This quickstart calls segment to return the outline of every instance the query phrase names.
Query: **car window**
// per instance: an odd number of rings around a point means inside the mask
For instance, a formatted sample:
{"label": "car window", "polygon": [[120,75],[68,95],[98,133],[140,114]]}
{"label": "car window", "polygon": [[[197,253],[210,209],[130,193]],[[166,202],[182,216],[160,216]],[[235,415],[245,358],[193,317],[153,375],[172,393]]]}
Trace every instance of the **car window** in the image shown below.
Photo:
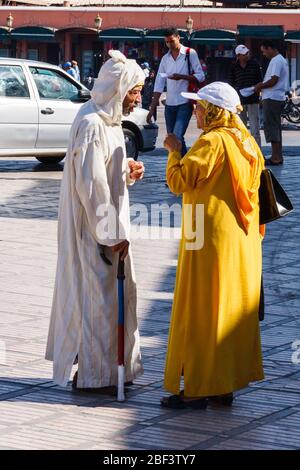
{"label": "car window", "polygon": [[4,97],[25,98],[30,98],[29,90],[23,70],[21,66],[4,65],[0,65],[0,96]]}
{"label": "car window", "polygon": [[40,99],[51,99],[66,100],[70,100],[78,98],[78,88],[70,81],[58,72],[54,70],[36,67],[30,67],[31,72],[39,93]]}

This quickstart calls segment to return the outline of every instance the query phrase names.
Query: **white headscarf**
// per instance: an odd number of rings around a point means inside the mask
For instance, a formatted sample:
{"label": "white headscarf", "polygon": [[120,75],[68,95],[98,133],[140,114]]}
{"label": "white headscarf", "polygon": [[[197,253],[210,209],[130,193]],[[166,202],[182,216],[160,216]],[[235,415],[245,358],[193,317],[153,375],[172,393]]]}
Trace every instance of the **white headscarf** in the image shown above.
{"label": "white headscarf", "polygon": [[97,78],[91,91],[91,97],[98,109],[98,113],[105,121],[109,125],[120,125],[122,118],[122,103],[127,93],[136,86],[144,83],[145,77],[144,72],[134,59],[128,59],[119,51],[110,49],[109,54],[111,58],[101,67]]}

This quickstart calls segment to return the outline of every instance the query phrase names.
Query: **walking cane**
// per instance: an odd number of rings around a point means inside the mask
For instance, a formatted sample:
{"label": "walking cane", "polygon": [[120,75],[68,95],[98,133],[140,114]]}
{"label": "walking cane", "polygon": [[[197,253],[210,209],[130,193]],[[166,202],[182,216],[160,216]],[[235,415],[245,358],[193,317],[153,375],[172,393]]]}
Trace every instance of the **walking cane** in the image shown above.
{"label": "walking cane", "polygon": [[122,402],[125,400],[124,389],[124,282],[125,278],[124,265],[124,260],[121,260],[121,253],[119,257],[117,278],[118,280],[118,386],[117,401]]}

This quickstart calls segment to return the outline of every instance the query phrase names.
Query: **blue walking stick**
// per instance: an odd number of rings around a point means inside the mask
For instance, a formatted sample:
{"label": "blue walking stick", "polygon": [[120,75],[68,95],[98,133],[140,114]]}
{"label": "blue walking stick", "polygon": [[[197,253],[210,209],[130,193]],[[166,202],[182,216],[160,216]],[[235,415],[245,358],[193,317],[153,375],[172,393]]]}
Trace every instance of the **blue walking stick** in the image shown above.
{"label": "blue walking stick", "polygon": [[117,277],[118,281],[118,386],[117,401],[123,402],[125,400],[124,389],[124,285],[125,275],[124,264],[124,260],[121,260],[121,253],[119,256]]}

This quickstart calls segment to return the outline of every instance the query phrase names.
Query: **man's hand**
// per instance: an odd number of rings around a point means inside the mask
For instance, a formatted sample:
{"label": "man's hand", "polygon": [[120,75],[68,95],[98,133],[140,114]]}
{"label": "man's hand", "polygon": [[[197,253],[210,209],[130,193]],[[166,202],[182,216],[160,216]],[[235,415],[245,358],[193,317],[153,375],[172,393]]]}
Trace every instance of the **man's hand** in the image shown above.
{"label": "man's hand", "polygon": [[121,254],[121,260],[123,261],[126,257],[128,253],[129,247],[129,241],[125,240],[113,246],[111,246],[111,250],[114,252],[120,252]]}
{"label": "man's hand", "polygon": [[181,152],[182,148],[182,143],[177,137],[175,134],[168,134],[164,141],[164,146],[169,152],[176,151]]}
{"label": "man's hand", "polygon": [[254,89],[254,92],[258,94],[260,93],[263,87],[263,82],[261,82],[257,84]]}
{"label": "man's hand", "polygon": [[186,76],[187,75],[177,74],[176,73],[168,77],[168,79],[174,80],[176,81],[184,79],[187,79]]}
{"label": "man's hand", "polygon": [[279,77],[275,75],[268,80],[269,81],[259,83],[256,85],[254,91],[257,93],[261,93],[259,92],[263,89],[271,88],[276,85],[279,79]]}
{"label": "man's hand", "polygon": [[140,180],[143,178],[145,170],[143,162],[139,161],[137,161],[129,160],[128,164],[130,171],[129,175],[130,179],[135,180]]}

